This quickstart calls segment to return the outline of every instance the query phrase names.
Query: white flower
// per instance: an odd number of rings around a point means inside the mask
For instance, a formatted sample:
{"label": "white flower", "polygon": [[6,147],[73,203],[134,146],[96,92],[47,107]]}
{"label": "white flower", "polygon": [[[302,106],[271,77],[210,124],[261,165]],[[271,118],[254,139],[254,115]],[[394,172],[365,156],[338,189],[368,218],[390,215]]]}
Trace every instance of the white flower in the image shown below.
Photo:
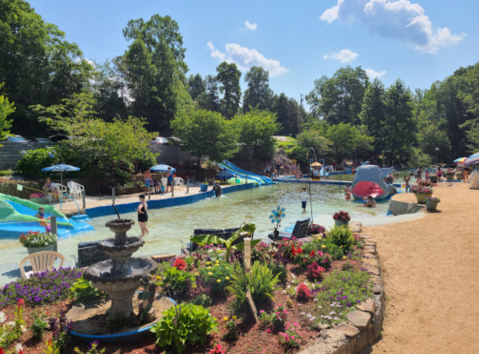
{"label": "white flower", "polygon": [[296,276],[293,274],[291,274],[294,280],[295,278],[296,280]]}
{"label": "white flower", "polygon": [[5,314],[2,312],[0,312],[0,324],[5,322],[6,320]]}
{"label": "white flower", "polygon": [[8,323],[7,321],[6,326],[10,326],[11,327],[15,326],[15,322],[11,321],[9,322]]}
{"label": "white flower", "polygon": [[25,325],[21,325],[21,329],[22,333],[26,333],[28,331]]}
{"label": "white flower", "polygon": [[322,306],[318,306],[319,309],[322,309]]}
{"label": "white flower", "polygon": [[19,343],[18,342],[15,346],[14,351],[15,349],[15,354],[20,354],[18,353],[23,352],[23,348],[21,344]]}

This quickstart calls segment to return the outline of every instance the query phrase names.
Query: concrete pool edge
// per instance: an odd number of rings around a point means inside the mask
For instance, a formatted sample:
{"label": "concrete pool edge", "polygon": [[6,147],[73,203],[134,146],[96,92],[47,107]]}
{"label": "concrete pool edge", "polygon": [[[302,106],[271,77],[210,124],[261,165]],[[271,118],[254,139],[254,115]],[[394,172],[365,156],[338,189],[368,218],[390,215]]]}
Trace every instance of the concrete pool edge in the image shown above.
{"label": "concrete pool edge", "polygon": [[[148,206],[150,210],[185,205],[195,203],[199,201],[214,197],[214,190],[210,190],[205,192],[166,199],[152,200],[148,200]],[[93,218],[111,215],[116,215],[115,211],[110,204],[105,206],[94,207],[86,209],[85,212],[89,218]],[[252,189],[260,186],[255,183],[239,184],[222,188],[222,193],[225,194]],[[134,203],[114,204],[119,213],[130,213],[136,210],[139,202],[132,202]]]}

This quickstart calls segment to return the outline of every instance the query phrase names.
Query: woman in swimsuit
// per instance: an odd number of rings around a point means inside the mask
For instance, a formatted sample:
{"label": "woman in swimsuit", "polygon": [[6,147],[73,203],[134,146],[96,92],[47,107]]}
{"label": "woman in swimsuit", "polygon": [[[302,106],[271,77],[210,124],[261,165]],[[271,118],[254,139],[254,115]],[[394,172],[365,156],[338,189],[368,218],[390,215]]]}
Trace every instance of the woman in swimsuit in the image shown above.
{"label": "woman in swimsuit", "polygon": [[149,231],[147,227],[148,215],[148,211],[147,213],[148,208],[147,203],[145,200],[145,194],[144,196],[143,194],[139,196],[140,202],[140,204],[137,209],[138,215],[138,222],[140,226],[142,234],[142,236],[144,236],[149,233]]}

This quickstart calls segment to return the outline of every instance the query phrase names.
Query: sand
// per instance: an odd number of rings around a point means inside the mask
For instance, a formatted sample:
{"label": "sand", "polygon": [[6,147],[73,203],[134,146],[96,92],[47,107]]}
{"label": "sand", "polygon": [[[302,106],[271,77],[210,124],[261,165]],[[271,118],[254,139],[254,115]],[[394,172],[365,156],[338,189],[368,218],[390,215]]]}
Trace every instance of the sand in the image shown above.
{"label": "sand", "polygon": [[[438,206],[439,213],[428,213],[426,217],[417,220],[364,228],[364,234],[372,236],[377,241],[387,300],[386,313],[381,340],[374,344],[368,353],[466,353],[479,353],[479,259],[478,255],[479,241],[478,225],[479,221],[479,190],[469,190],[469,184],[455,182],[453,186],[440,185],[434,188],[434,196],[442,199]],[[414,198],[414,195],[402,195],[401,199]]]}

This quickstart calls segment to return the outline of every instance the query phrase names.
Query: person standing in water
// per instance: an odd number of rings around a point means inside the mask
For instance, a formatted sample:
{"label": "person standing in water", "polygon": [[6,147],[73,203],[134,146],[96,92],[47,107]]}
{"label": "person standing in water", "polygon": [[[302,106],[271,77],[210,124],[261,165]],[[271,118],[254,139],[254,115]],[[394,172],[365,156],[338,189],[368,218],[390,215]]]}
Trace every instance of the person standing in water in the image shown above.
{"label": "person standing in water", "polygon": [[171,168],[172,167],[168,167],[167,172],[166,179],[167,177],[167,188],[165,193],[171,192],[172,190],[173,178],[173,174]]}
{"label": "person standing in water", "polygon": [[149,231],[147,227],[148,217],[148,211],[147,213],[148,208],[147,203],[145,199],[145,194],[144,196],[143,194],[139,196],[140,204],[137,209],[138,215],[138,222],[140,226],[141,230],[142,236],[149,234]]}
{"label": "person standing in water", "polygon": [[219,196],[220,198],[222,194],[222,189],[220,185],[216,182],[213,188],[215,195],[218,199]]}
{"label": "person standing in water", "polygon": [[303,188],[301,193],[299,195],[301,199],[302,204],[303,212],[306,212],[306,208],[308,197],[309,199],[309,194],[307,193],[306,188]]}

